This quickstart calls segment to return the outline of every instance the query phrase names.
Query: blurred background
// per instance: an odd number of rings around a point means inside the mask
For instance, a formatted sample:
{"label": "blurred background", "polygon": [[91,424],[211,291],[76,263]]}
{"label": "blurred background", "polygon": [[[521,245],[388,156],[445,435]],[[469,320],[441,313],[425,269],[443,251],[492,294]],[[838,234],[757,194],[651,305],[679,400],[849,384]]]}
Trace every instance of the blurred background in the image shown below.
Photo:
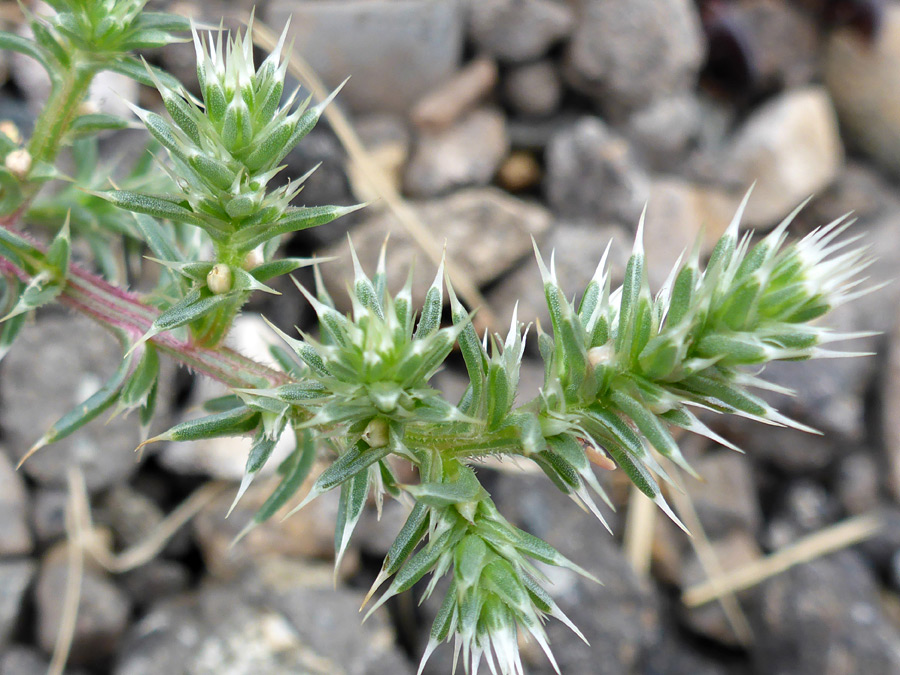
{"label": "blurred background", "polygon": [[[279,33],[290,18],[300,81],[315,75],[330,89],[351,76],[328,116],[287,159],[293,178],[322,163],[299,198],[306,205],[376,200],[370,207],[286,243],[289,252],[343,258],[322,268],[336,300],[343,301],[349,231],[365,265],[373,266],[383,238],[389,233],[390,284],[400,285],[413,258],[420,292],[430,280],[445,242],[456,283],[482,326],[501,331],[518,299],[520,320],[548,322],[530,237],[546,252],[555,248],[559,277],[571,294],[581,291],[610,239],[614,271],[621,274],[641,210],[648,203],[646,241],[652,286],[657,289],[680,253],[700,236],[706,248],[720,236],[750,183],[757,183],[743,224],[765,233],[809,195],[814,196],[789,229],[796,236],[852,210],[860,220],[853,228],[873,249],[872,284],[897,277],[900,262],[900,2],[874,0],[151,0],[149,6],[236,28],[255,4],[257,18]],[[44,674],[60,633],[72,545],[85,552],[80,603],[66,673],[96,675],[338,673],[369,675],[414,673],[439,601],[405,594],[361,626],[357,610],[406,514],[398,502],[366,513],[332,588],[333,530],[338,494],[327,494],[282,524],[275,518],[232,549],[227,547],[268,493],[259,479],[227,520],[224,516],[242,474],[248,443],[234,440],[163,446],[135,460],[135,420],[98,421],[12,470],[19,457],[53,420],[106,378],[120,355],[115,341],[84,319],[51,309],[26,328],[0,371],[0,675]],[[830,326],[881,333],[854,346],[874,356],[769,367],[767,378],[797,391],[796,398],[772,395],[782,411],[824,432],[822,436],[716,418],[717,430],[747,451],[744,456],[695,438],[683,438],[685,453],[703,477],[668,496],[694,534],[690,539],[631,492],[619,471],[602,476],[618,504],[612,537],[529,466],[491,465],[478,470],[499,508],[512,522],[547,540],[604,581],[603,587],[556,570],[552,592],[592,645],[586,646],[557,622],[548,627],[556,656],[566,675],[844,675],[900,674],[900,284],[895,283],[834,313]],[[47,94],[39,69],[22,56],[0,53],[0,117],[27,131]],[[261,353],[261,313],[284,328],[310,326],[311,314],[297,292],[283,287],[284,298],[258,301],[241,318],[231,340],[246,353]],[[217,388],[169,365],[167,423],[180,421]],[[123,99],[161,108],[155,93],[105,72],[90,94],[98,109],[127,115]],[[192,44],[145,55],[196,89]],[[132,130],[102,139],[106,157],[127,157],[146,141]],[[522,368],[523,398],[535,395],[543,375],[534,343]],[[434,383],[453,398],[465,387],[463,364],[453,359]],[[553,672],[536,645],[523,644],[527,673]],[[440,648],[424,672],[449,673],[452,648]],[[18,30],[20,8],[3,1],[0,20]]]}

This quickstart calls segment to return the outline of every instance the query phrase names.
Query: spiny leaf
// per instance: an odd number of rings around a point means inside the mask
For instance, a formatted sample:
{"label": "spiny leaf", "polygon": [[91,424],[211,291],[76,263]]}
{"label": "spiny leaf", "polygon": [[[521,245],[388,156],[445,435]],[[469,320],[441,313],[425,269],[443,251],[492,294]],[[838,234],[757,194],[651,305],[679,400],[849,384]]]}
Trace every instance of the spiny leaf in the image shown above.
{"label": "spiny leaf", "polygon": [[129,371],[130,362],[127,358],[122,361],[117,369],[106,383],[97,391],[56,422],[29,450],[22,458],[18,464],[20,468],[27,459],[44,446],[64,438],[94,419],[115,402],[116,398]]}
{"label": "spiny leaf", "polygon": [[267,520],[286,504],[300,488],[308,475],[315,460],[315,447],[312,434],[309,430],[304,430],[298,434],[298,444],[295,450],[279,467],[278,473],[283,476],[282,480],[260,509],[231,543],[232,547],[257,526]]}

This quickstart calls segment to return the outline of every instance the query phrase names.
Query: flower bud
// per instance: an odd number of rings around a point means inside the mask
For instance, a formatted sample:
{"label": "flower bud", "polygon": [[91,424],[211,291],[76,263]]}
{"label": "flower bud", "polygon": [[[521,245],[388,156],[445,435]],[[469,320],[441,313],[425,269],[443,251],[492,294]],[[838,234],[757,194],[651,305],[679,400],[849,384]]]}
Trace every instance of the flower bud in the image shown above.
{"label": "flower bud", "polygon": [[12,151],[8,154],[5,160],[5,166],[16,178],[21,179],[26,178],[32,166],[32,157],[26,149],[20,149]]}
{"label": "flower bud", "polygon": [[362,435],[363,438],[371,448],[378,448],[386,446],[388,442],[389,434],[388,424],[383,418],[375,418],[371,419]]}
{"label": "flower bud", "polygon": [[207,276],[207,286],[214,294],[219,295],[229,292],[232,288],[233,280],[233,275],[229,266],[220,263],[215,265],[210,271]]}

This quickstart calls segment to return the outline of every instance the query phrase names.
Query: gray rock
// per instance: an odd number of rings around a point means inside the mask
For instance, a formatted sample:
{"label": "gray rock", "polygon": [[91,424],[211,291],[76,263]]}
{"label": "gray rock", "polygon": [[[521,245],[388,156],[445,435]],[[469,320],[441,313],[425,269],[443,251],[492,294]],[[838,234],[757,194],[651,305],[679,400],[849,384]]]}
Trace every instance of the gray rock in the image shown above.
{"label": "gray rock", "polygon": [[[354,120],[356,131],[372,162],[381,170],[382,174],[398,192],[402,190],[403,174],[408,160],[412,142],[410,130],[404,119],[396,115],[384,113],[377,113],[370,115],[358,117]],[[372,187],[370,178],[359,168],[357,163],[349,159],[346,163],[346,171],[353,194],[358,202],[371,202],[381,200],[381,195]],[[360,213],[353,213],[357,217],[349,222],[356,222],[364,216]],[[335,241],[333,234],[328,234],[327,241]],[[337,228],[343,233],[346,228],[342,224]]]}
{"label": "gray rock", "polygon": [[[4,650],[0,657],[0,675],[46,675],[50,663],[36,650],[25,646],[15,645]],[[65,671],[70,675],[72,671]]]}
{"label": "gray rock", "polygon": [[292,15],[290,34],[294,45],[328,86],[335,87],[347,77],[351,77],[338,99],[344,104],[360,112],[385,111],[403,113],[438,83],[449,78],[457,69],[462,53],[464,33],[464,11],[460,0],[412,0],[404,2],[385,0],[272,0],[263,15],[269,26],[284,26]]}
{"label": "gray rock", "polygon": [[176,561],[158,558],[125,573],[119,577],[120,584],[136,606],[144,607],[187,590],[190,585],[191,577],[190,572],[187,567]]}
{"label": "gray rock", "polygon": [[809,206],[798,214],[798,222],[804,230],[820,226],[850,212],[864,222],[877,218],[896,206],[896,188],[875,168],[862,160],[849,158],[833,183],[823,192],[815,195]]}
{"label": "gray rock", "polygon": [[755,616],[754,629],[756,640],[752,654],[757,671],[773,675],[853,675],[859,673],[882,675],[900,672],[900,633],[881,611],[876,587],[870,573],[858,555],[851,552],[842,552],[791,569],[765,582],[761,590],[761,602]]}
{"label": "gray rock", "polygon": [[512,147],[520,150],[543,153],[557,133],[572,126],[581,116],[562,110],[559,113],[545,119],[511,117],[507,122],[508,131]]}
{"label": "gray rock", "polygon": [[31,515],[33,528],[38,542],[45,545],[65,536],[65,515],[68,499],[67,493],[62,489],[40,488],[34,492],[33,504]]}
{"label": "gray rock", "polygon": [[875,512],[882,526],[873,535],[860,543],[857,548],[874,567],[880,573],[889,574],[892,563],[892,559],[896,551],[900,550],[900,508],[894,505],[884,505]]}
{"label": "gray rock", "polygon": [[762,516],[751,464],[746,457],[727,449],[721,449],[704,456],[692,464],[703,481],[690,481],[690,493],[706,534],[713,539],[721,538],[733,530],[742,530],[752,533],[757,532],[762,522]]}
{"label": "gray rock", "polygon": [[258,673],[297,672],[323,674],[337,671],[338,665],[319,656],[314,648],[305,644],[283,616],[267,608],[250,605],[235,589],[214,588],[198,593],[160,602],[130,631],[113,672],[117,675],[160,675],[176,672],[188,675],[203,675],[226,672],[235,675]]}
{"label": "gray rock", "polygon": [[[80,597],[69,659],[69,663],[76,665],[101,663],[115,652],[128,623],[131,607],[130,599],[105,574],[90,567],[85,567],[81,582]],[[35,592],[37,611],[37,643],[48,654],[52,652],[61,625],[68,569],[65,548],[53,549],[46,557],[40,571]]]}
{"label": "gray rock", "polygon": [[406,168],[404,184],[407,194],[417,198],[434,197],[464,186],[483,186],[489,184],[509,150],[509,141],[506,133],[504,116],[497,110],[486,108],[473,111],[445,130],[431,133],[427,132],[419,134],[414,151]]}
{"label": "gray rock", "polygon": [[[707,71],[711,80],[715,80],[725,89],[752,96],[802,86],[820,76],[819,31],[813,12],[807,12],[789,2],[762,0],[741,0],[718,6],[711,12],[705,27],[710,44]],[[727,64],[745,63],[746,70],[739,75]],[[718,72],[724,66],[726,72]]]}
{"label": "gray rock", "polygon": [[[543,240],[538,240],[542,255],[546,261],[552,251],[556,251],[557,275],[563,290],[569,297],[582,293],[592,277],[608,243],[612,242],[609,259],[612,273],[613,287],[621,281],[625,266],[633,244],[633,234],[616,225],[598,225],[576,222],[558,221]],[[514,305],[518,302],[518,318],[525,323],[539,321],[546,327],[550,325],[549,314],[539,272],[536,263],[529,261],[519,266],[490,289],[487,296],[491,306],[501,310],[500,319],[501,323],[508,321]]]}
{"label": "gray rock", "polygon": [[854,515],[858,515],[875,509],[878,505],[880,485],[882,477],[872,452],[868,448],[861,451],[851,454],[841,460],[837,467],[835,483],[835,489],[838,498],[845,512]]}
{"label": "gray rock", "polygon": [[580,0],[576,12],[576,27],[565,57],[566,75],[571,85],[591,97],[604,113],[615,119],[620,119],[658,99],[681,93],[693,88],[705,52],[697,9],[687,0],[641,0],[624,3],[614,0]]}
{"label": "gray rock", "polygon": [[[349,675],[412,675],[414,670],[409,662],[395,646],[395,636],[384,609],[375,613],[362,625],[359,609],[364,599],[365,592],[341,588],[309,588],[296,583],[291,587],[274,586],[269,591],[269,602],[282,613],[307,644],[311,645],[321,657],[337,664]],[[313,606],[317,611],[308,611]]]}
{"label": "gray rock", "polygon": [[125,548],[132,546],[143,540],[151,530],[163,520],[164,514],[161,508],[153,501],[124,484],[115,486],[103,497],[93,515],[94,522],[110,526],[115,535],[119,546]]}
{"label": "gray rock", "polygon": [[745,212],[745,223],[753,227],[769,227],[775,224],[810,194],[823,190],[835,179],[843,163],[844,153],[837,124],[837,118],[827,91],[822,87],[809,87],[788,92],[766,103],[754,112],[737,132],[731,147],[723,160],[743,177],[743,184],[748,186],[755,181],[754,194]]}
{"label": "gray rock", "polygon": [[556,43],[567,37],[573,26],[573,12],[566,3],[555,0],[469,0],[469,34],[477,49],[505,61],[519,63],[540,58]]}
{"label": "gray rock", "polygon": [[[23,599],[36,569],[34,561],[23,559],[19,560],[7,559],[0,559],[0,650],[2,650],[19,627]],[[4,672],[0,667],[0,673]]]}
{"label": "gray rock", "polygon": [[409,514],[410,509],[405,505],[393,499],[387,499],[384,503],[380,519],[375,508],[368,508],[364,510],[353,536],[352,543],[367,554],[379,557],[385,556],[399,533]]}
{"label": "gray rock", "polygon": [[504,80],[504,95],[513,112],[525,117],[542,118],[552,115],[559,107],[563,93],[562,81],[555,63],[548,59],[522,65],[510,69]]}
{"label": "gray rock", "polygon": [[[48,313],[39,317],[37,322],[25,325],[14,347],[5,359],[0,385],[0,396],[4,402],[0,415],[0,419],[13,459],[20,458],[50,425],[93,393],[111,376],[122,360],[122,351],[113,338],[96,324],[81,316]],[[108,413],[99,417],[70,436],[38,452],[23,465],[23,470],[41,485],[65,486],[67,470],[77,465],[83,473],[89,491],[94,492],[127,479],[140,466],[134,452],[140,438],[138,424],[134,418],[118,417],[107,424]]]}
{"label": "gray rock", "polygon": [[802,478],[792,482],[780,491],[779,498],[764,534],[764,545],[771,549],[781,549],[793,543],[802,537],[815,532],[838,519],[839,515],[839,506],[835,499],[824,487],[809,479]]}
{"label": "gray rock", "polygon": [[[278,483],[277,479],[258,478],[249,488],[227,518],[226,514],[235,496],[237,486],[232,490],[227,490],[211,501],[192,521],[192,531],[210,574],[221,579],[231,579],[244,570],[255,568],[263,559],[277,555],[309,559],[334,560],[334,529],[338,506],[339,491],[327,492],[282,523],[281,518],[297,503],[292,502],[269,520],[253,530],[238,543],[232,546],[233,541],[264,503]],[[341,574],[345,576],[356,569],[357,559],[353,548],[345,557]],[[305,489],[301,488],[300,494],[305,494]]]}
{"label": "gray rock", "polygon": [[575,123],[562,129],[552,137],[545,155],[546,171],[544,187],[547,200],[553,210],[563,218],[593,222],[611,220],[634,228],[649,195],[649,178],[637,164],[628,143],[597,117],[583,117]]}
{"label": "gray rock", "polygon": [[880,376],[880,435],[884,448],[888,469],[889,479],[885,482],[895,500],[900,501],[900,423],[897,418],[897,411],[900,404],[900,323],[896,328],[891,332],[885,366]]}
{"label": "gray rock", "polygon": [[304,569],[285,562],[286,568],[280,575],[272,570],[242,586],[207,586],[198,592],[158,603],[130,632],[114,670],[115,675],[163,675],[174,672],[190,675],[209,675],[226,672],[232,675],[254,675],[258,673],[292,673],[366,675],[408,674],[410,665],[393,645],[394,637],[383,612],[376,613],[361,627],[358,609],[363,595],[355,591],[331,589],[326,575],[326,588],[310,588],[303,585]]}
{"label": "gray rock", "polygon": [[900,6],[885,2],[881,23],[871,42],[862,39],[851,26],[834,32],[828,42],[824,60],[825,79],[841,120],[842,126],[850,144],[863,151],[878,164],[895,176],[900,176],[900,102],[894,94],[900,87]]}
{"label": "gray rock", "polygon": [[[600,586],[573,573],[555,568],[542,567],[553,583],[547,587],[561,608],[582,631],[591,645],[586,645],[559,622],[551,620],[546,626],[553,650],[562,672],[581,673],[597,672],[597,664],[603,664],[603,675],[615,675],[636,672],[637,664],[657,640],[659,601],[648,584],[636,575],[614,541],[594,518],[578,509],[570,499],[558,491],[545,476],[502,475],[490,491],[499,509],[510,521],[546,541],[599,578],[604,585]],[[552,668],[539,652],[527,672],[552,674]],[[614,529],[615,517],[602,507]]]}
{"label": "gray rock", "polygon": [[0,447],[0,524],[0,556],[24,554],[31,552],[33,545],[32,536],[28,526],[28,496],[21,475],[16,472],[4,448]]}
{"label": "gray rock", "polygon": [[639,672],[646,675],[750,675],[750,667],[740,663],[740,656],[729,658],[710,649],[704,644],[696,645],[685,639],[683,634],[674,630],[666,630],[658,643],[650,650]]}
{"label": "gray rock", "polygon": [[637,111],[629,117],[624,131],[633,143],[637,151],[648,163],[650,167],[656,170],[671,170],[683,175],[680,169],[686,154],[704,141],[703,137],[710,118],[708,111],[709,105],[705,106],[692,94],[685,93],[680,95],[660,99]]}
{"label": "gray rock", "polygon": [[[541,238],[551,225],[551,216],[544,207],[515,198],[495,188],[475,188],[458,191],[448,197],[412,204],[435,242],[446,241],[447,255],[474,284],[483,285],[496,279],[532,251],[531,237]],[[389,232],[387,279],[390,292],[397,292],[405,281],[410,264],[416,259],[413,288],[414,303],[421,303],[427,289],[433,280],[436,268],[389,213],[372,211],[366,221],[353,231],[352,239],[364,268],[372,274],[380,247]],[[337,305],[343,310],[349,309],[349,301],[343,291],[352,269],[347,243],[332,245],[318,252],[324,256],[335,256],[339,259],[322,267],[323,277]]]}
{"label": "gray rock", "polygon": [[[791,475],[802,475],[824,470],[833,463],[846,444],[835,434],[829,433],[819,436],[793,429],[773,427],[730,415],[728,418],[716,417],[707,419],[707,423],[746,452],[749,461],[755,464],[770,465]],[[781,412],[788,414],[795,411],[781,407]],[[805,363],[808,368],[816,368],[817,364]]]}
{"label": "gray rock", "polygon": [[491,93],[498,80],[498,66],[491,58],[480,57],[468,63],[450,79],[431,91],[416,104],[410,114],[410,118],[416,127],[423,130],[438,131],[445,129],[458,120],[465,114],[471,111]]}

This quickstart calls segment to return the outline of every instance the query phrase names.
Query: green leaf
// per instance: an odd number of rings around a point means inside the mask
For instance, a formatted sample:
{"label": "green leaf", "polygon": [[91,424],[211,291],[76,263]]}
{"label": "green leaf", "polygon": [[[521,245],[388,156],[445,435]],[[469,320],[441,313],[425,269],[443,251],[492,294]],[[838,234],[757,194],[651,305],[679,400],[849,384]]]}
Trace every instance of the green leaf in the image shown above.
{"label": "green leaf", "polygon": [[260,264],[249,272],[259,281],[263,282],[268,280],[323,261],[323,259],[309,258],[284,258]]}
{"label": "green leaf", "polygon": [[265,465],[272,453],[279,439],[269,437],[262,428],[257,432],[250,450],[242,479],[237,493],[225,517],[231,513],[258,473]]}
{"label": "green leaf", "polygon": [[486,492],[471,469],[460,465],[458,476],[454,479],[442,482],[424,482],[418,485],[408,485],[404,488],[418,501],[435,508],[446,508],[454,505],[478,501],[488,496]]}
{"label": "green leaf", "polygon": [[664,456],[671,460],[693,476],[698,477],[696,473],[683,456],[677,443],[666,428],[659,418],[637,400],[621,391],[614,390],[609,394],[614,405],[632,420],[638,428],[655,448]]}
{"label": "green leaf", "polygon": [[[35,42],[41,47],[49,58],[44,61],[37,59],[47,70],[52,80],[59,81],[59,74],[56,65],[48,65],[51,58],[66,69],[71,65],[71,58],[66,48],[60,42],[54,33],[49,30],[44,21],[37,19],[29,13],[25,14],[33,34]],[[37,58],[33,53],[27,55]]]}
{"label": "green leaf", "polygon": [[68,215],[62,227],[53,240],[47,252],[47,261],[56,274],[58,279],[63,280],[67,278],[69,269],[71,241],[70,218]]}
{"label": "green leaf", "polygon": [[151,443],[163,441],[192,441],[229,436],[241,435],[253,430],[258,426],[260,417],[258,412],[245,406],[240,406],[225,411],[186,421],[173,426],[167,431],[142,443],[140,447]]}
{"label": "green leaf", "polygon": [[154,218],[142,213],[132,213],[133,217],[141,236],[156,258],[171,261],[177,260],[181,257],[175,246],[174,240],[171,236],[171,228],[166,228],[160,225]]}
{"label": "green leaf", "polygon": [[393,575],[403,564],[421,540],[427,530],[428,522],[429,507],[421,502],[416,502],[408,517],[385,557],[382,568],[382,573],[385,577]]}
{"label": "green leaf", "polygon": [[67,135],[70,140],[104,131],[125,129],[131,126],[127,120],[113,115],[98,113],[93,114],[87,114],[76,117],[70,125]]}
{"label": "green leaf", "polygon": [[119,401],[120,409],[131,409],[146,404],[150,393],[156,385],[159,373],[159,360],[156,348],[152,345],[146,345],[143,353],[134,371],[123,386]]}
{"label": "green leaf", "polygon": [[341,207],[336,206],[298,207],[288,209],[282,217],[277,221],[246,227],[238,231],[231,239],[233,245],[242,252],[250,251],[259,245],[277,236],[329,223],[337,218],[362,208],[365,204]]}
{"label": "green leaf", "polygon": [[[229,190],[235,181],[236,175],[225,163],[201,153],[196,153],[189,156],[187,160],[190,167],[212,187],[219,190]],[[233,204],[242,197],[233,196],[225,207],[231,218],[241,218],[252,213],[257,205],[250,196],[243,197],[249,201],[249,209],[242,213],[237,211]],[[232,209],[236,210],[232,214]]]}
{"label": "green leaf", "polygon": [[191,21],[187,18],[176,14],[159,12],[143,11],[138,15],[133,27],[140,30],[150,30],[170,32],[182,32],[189,31],[191,27]]}
{"label": "green leaf", "polygon": [[[106,61],[102,64],[103,69],[120,73],[148,87],[155,88],[155,82],[148,72],[147,65],[135,57],[125,55]],[[166,86],[176,91],[181,87],[181,83],[176,78],[164,71],[153,66],[149,66],[154,76]]]}
{"label": "green leaf", "polygon": [[315,484],[313,490],[321,494],[343,483],[353,476],[365,470],[370,466],[387,455],[390,450],[389,445],[378,448],[372,448],[360,440],[354,447],[343,454],[320,475]]}
{"label": "green leaf", "polygon": [[335,549],[336,553],[334,569],[336,575],[348,546],[353,532],[363,511],[369,491],[371,482],[371,472],[369,470],[359,472],[348,481],[342,484],[335,533]]}
{"label": "green leaf", "polygon": [[267,520],[279,510],[293,497],[303,484],[311,469],[315,459],[315,447],[312,434],[309,430],[304,430],[298,434],[298,444],[295,450],[279,467],[278,473],[284,477],[277,487],[252,519],[238,535],[231,544],[233,546],[255,527]]}
{"label": "green leaf", "polygon": [[443,286],[444,266],[443,259],[432,284],[426,293],[422,310],[415,334],[415,340],[423,339],[437,332],[440,326],[443,303]]}
{"label": "green leaf", "polygon": [[506,371],[500,364],[492,362],[488,368],[488,377],[486,393],[487,411],[487,425],[490,430],[496,429],[504,422],[515,397],[515,391],[510,386]]}
{"label": "green leaf", "polygon": [[428,648],[422,658],[423,663],[429,654],[428,650],[447,639],[457,613],[457,593],[455,583],[451,581],[451,584],[433,622],[430,634]]}
{"label": "green leaf", "polygon": [[454,575],[460,588],[465,590],[477,583],[488,559],[488,546],[480,536],[471,534],[464,537],[457,546],[454,552]]}
{"label": "green leaf", "polygon": [[42,306],[54,300],[62,292],[64,285],[56,279],[54,274],[46,270],[33,277],[25,287],[18,301],[11,311],[6,314],[0,321],[4,322]]}
{"label": "green leaf", "polygon": [[5,50],[18,52],[30,57],[40,63],[48,73],[54,74],[55,72],[49,65],[47,52],[34,41],[6,31],[0,31],[0,49]]}
{"label": "green leaf", "polygon": [[163,312],[155,319],[146,333],[132,346],[132,350],[158,334],[167,331],[183,326],[199,319],[211,313],[220,306],[233,300],[228,294],[215,295],[205,288],[192,291],[178,302]]}
{"label": "green leaf", "polygon": [[25,323],[26,315],[21,313],[4,322],[0,328],[0,362],[4,358],[11,348],[15,340]]}
{"label": "green leaf", "polygon": [[693,308],[694,296],[698,281],[699,271],[695,264],[691,263],[682,268],[675,280],[667,316],[667,323],[671,326],[676,326],[686,317]]}
{"label": "green leaf", "polygon": [[178,203],[167,198],[156,197],[125,190],[110,190],[112,191],[94,192],[90,193],[107,201],[122,209],[132,212],[170,220],[174,222],[187,224],[206,229],[214,239],[222,237],[216,231],[208,228],[208,224],[197,216],[191,211]]}
{"label": "green leaf", "polygon": [[19,462],[19,467],[33,454],[41,448],[66,437],[97,417],[111,405],[115,402],[116,398],[129,371],[130,360],[125,358],[107,382],[97,391],[56,422],[51,427],[32,447]]}
{"label": "green leaf", "polygon": [[[385,595],[389,597],[408,590],[430,570],[434,567],[440,557],[451,550],[463,536],[465,532],[465,528],[459,525],[448,529],[436,539],[432,539],[425,547],[410,558],[397,573],[389,589]],[[375,610],[379,604],[375,604],[370,612]],[[380,605],[387,598],[383,598],[379,601]]]}

